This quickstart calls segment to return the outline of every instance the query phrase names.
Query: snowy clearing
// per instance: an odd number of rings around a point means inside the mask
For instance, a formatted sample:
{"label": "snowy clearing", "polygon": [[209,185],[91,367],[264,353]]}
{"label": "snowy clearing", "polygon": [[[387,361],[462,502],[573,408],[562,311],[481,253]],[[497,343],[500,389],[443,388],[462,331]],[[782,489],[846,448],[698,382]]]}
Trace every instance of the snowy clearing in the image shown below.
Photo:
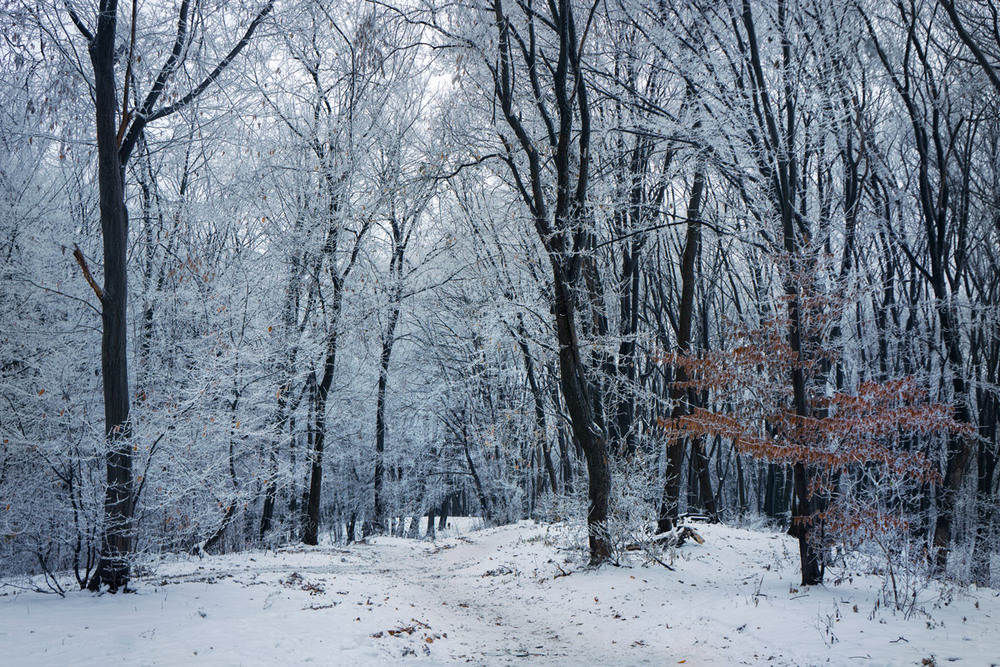
{"label": "snowy clearing", "polygon": [[[933,583],[919,592],[917,611],[908,617],[881,603],[881,577],[850,574],[837,584],[800,591],[796,541],[782,534],[718,526],[698,526],[705,545],[687,544],[675,552],[673,573],[638,552],[626,567],[583,568],[583,551],[567,547],[575,538],[565,525],[522,524],[478,530],[465,527],[434,543],[385,537],[348,547],[300,548],[168,561],[136,581],[135,595],[98,595],[73,591],[63,598],[4,587],[0,596],[0,654],[8,665],[301,664],[376,665],[394,662],[499,664],[716,665],[743,664],[796,665],[994,664],[1000,656],[1000,596],[991,589],[952,590]],[[827,573],[832,583],[841,573]]]}

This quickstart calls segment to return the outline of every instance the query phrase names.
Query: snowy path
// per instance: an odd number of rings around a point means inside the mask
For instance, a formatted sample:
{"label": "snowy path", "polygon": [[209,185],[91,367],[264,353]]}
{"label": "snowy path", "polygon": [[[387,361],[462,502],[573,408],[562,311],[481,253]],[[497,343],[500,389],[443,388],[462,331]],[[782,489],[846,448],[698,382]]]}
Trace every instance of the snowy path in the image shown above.
{"label": "snowy path", "polygon": [[[625,632],[620,635],[597,623],[602,615],[608,622],[621,615],[609,607],[603,606],[589,593],[564,590],[562,573],[574,570],[568,565],[558,566],[551,557],[544,558],[523,533],[514,535],[508,530],[499,529],[474,534],[448,548],[438,548],[427,554],[406,560],[405,553],[390,562],[406,562],[406,575],[388,586],[393,600],[423,600],[422,611],[427,617],[437,618],[437,627],[448,628],[448,647],[451,659],[481,661],[493,664],[519,663],[525,660],[566,664],[597,663],[619,664],[626,655]],[[572,602],[565,598],[577,594],[591,597],[589,604],[595,611],[565,613]],[[656,656],[631,655],[630,664],[654,663],[662,665],[666,656],[658,651]],[[590,572],[576,570],[575,576],[584,580]]]}
{"label": "snowy path", "polygon": [[[520,664],[524,662],[566,664],[601,662],[623,664],[623,643],[600,630],[576,616],[562,613],[559,591],[552,588],[553,576],[564,572],[552,560],[554,549],[543,542],[544,529],[521,526],[486,530],[432,544],[385,537],[349,548],[287,549],[275,553],[195,559],[161,565],[156,574],[139,583],[137,595],[101,597],[73,591],[64,599],[32,593],[0,596],[0,647],[13,665],[42,664],[264,664],[289,660],[327,664],[381,664],[389,660],[414,659],[424,663]],[[637,656],[629,664],[663,663],[662,652],[655,659]],[[581,579],[592,573],[577,571],[572,575]]]}
{"label": "snowy path", "polygon": [[799,591],[793,543],[784,535],[713,526],[702,529],[707,544],[681,548],[674,572],[636,560],[630,567],[581,568],[579,551],[565,549],[565,528],[523,524],[472,532],[431,543],[385,537],[346,548],[297,549],[165,562],[139,581],[136,595],[114,596],[72,592],[66,598],[0,589],[0,665],[245,665],[274,664],[377,665],[392,663],[510,665],[735,665],[917,665],[934,655],[937,664],[984,665],[1000,662],[1000,599],[993,590],[956,594],[931,588],[921,592],[921,611],[908,618],[880,604],[880,579],[855,574],[838,585]]}

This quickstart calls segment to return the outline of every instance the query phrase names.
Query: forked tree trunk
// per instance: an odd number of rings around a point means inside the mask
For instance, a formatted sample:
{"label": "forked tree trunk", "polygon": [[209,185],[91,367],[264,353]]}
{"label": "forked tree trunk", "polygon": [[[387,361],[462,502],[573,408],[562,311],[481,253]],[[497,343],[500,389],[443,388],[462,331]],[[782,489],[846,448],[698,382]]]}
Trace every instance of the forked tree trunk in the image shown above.
{"label": "forked tree trunk", "polygon": [[134,549],[134,490],[126,344],[128,221],[124,187],[125,167],[148,122],[168,116],[187,106],[212,84],[249,42],[257,27],[272,10],[274,0],[270,0],[255,17],[240,40],[201,83],[179,99],[154,111],[170,78],[179,67],[188,38],[190,1],[184,0],[179,8],[177,31],[172,50],[136,113],[128,112],[130,73],[138,3],[132,5],[132,31],[123,94],[126,106],[121,109],[120,125],[115,73],[118,0],[99,0],[95,29],[92,33],[69,2],[65,6],[73,23],[86,40],[94,74],[95,125],[97,138],[99,203],[103,240],[104,264],[104,289],[97,288],[86,269],[85,273],[102,304],[102,375],[105,410],[106,464],[107,470],[101,557],[87,588],[97,590],[106,585],[112,591],[126,588],[130,578],[129,560]]}
{"label": "forked tree trunk", "polygon": [[[524,175],[514,160],[514,144],[507,143],[507,163],[551,265],[554,295],[552,305],[559,351],[560,384],[569,414],[572,431],[584,453],[590,475],[588,521],[591,563],[599,564],[612,556],[607,527],[611,483],[605,429],[594,409],[603,404],[599,383],[590,383],[577,337],[581,331],[574,318],[575,296],[593,308],[600,300],[593,290],[595,276],[586,262],[593,261],[593,246],[585,217],[590,160],[590,112],[582,58],[587,29],[578,34],[571,1],[555,0],[548,5],[549,15],[546,19],[529,6],[516,3],[528,24],[531,36],[538,30],[551,31],[555,48],[543,51],[534,37],[523,43],[511,28],[502,0],[497,0],[491,5],[495,18],[498,63],[493,68],[495,98],[521,155],[527,162]],[[520,107],[515,93],[515,68],[519,62],[538,87],[539,60],[546,64],[550,78],[544,84],[553,97],[549,103],[537,92],[535,105]],[[524,121],[523,110],[532,107],[548,130],[543,138],[532,138],[533,127]],[[575,292],[591,287],[591,294]]]}

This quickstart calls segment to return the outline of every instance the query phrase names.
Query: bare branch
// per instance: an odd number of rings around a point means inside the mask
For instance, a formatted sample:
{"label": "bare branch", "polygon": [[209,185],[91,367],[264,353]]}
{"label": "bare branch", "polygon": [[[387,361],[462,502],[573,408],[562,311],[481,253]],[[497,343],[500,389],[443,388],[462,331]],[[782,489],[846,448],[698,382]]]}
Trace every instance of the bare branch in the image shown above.
{"label": "bare branch", "polygon": [[104,293],[93,277],[86,260],[78,245],[74,243],[74,250],[73,255],[80,267],[87,282],[91,287],[102,304],[104,303]]}
{"label": "bare branch", "polygon": [[77,13],[70,4],[68,0],[64,0],[64,4],[71,19],[74,24],[83,36],[88,42],[92,42],[94,40],[94,36],[82,21]]}
{"label": "bare branch", "polygon": [[163,108],[152,114],[146,121],[150,122],[168,116],[186,106],[203,93],[222,73],[248,44],[256,30],[273,8],[275,0],[269,0],[267,4],[255,17],[240,40],[233,48],[203,81],[194,89],[182,98],[173,104]]}
{"label": "bare branch", "polygon": [[127,127],[131,117],[128,108],[129,88],[131,77],[134,55],[136,36],[137,0],[133,0],[132,7],[130,34],[130,42],[128,60],[124,80],[124,90],[122,100],[122,111],[119,130],[117,134],[117,144],[120,148]]}
{"label": "bare branch", "polygon": [[994,68],[986,58],[984,53],[978,46],[973,38],[965,28],[957,12],[953,0],[939,0],[940,5],[943,6],[950,18],[953,25],[961,40],[968,47],[998,93],[1000,93],[1000,78]]}
{"label": "bare branch", "polygon": [[185,1],[182,7],[182,15],[179,21],[177,38],[172,52],[142,107],[128,131],[120,149],[121,163],[126,163],[145,127],[148,123],[168,116],[188,106],[206,90],[222,73],[248,44],[256,30],[273,9],[275,0],[268,0],[267,4],[258,12],[239,41],[205,78],[201,83],[176,102],[153,112],[152,109],[162,92],[167,80],[176,68],[187,29],[186,8],[189,2]]}

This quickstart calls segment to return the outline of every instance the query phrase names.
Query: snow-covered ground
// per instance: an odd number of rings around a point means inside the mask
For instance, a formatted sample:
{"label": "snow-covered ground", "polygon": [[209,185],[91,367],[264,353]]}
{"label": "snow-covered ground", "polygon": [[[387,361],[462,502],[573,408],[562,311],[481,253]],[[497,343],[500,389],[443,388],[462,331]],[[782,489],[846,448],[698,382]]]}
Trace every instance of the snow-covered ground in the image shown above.
{"label": "snow-covered ground", "polygon": [[698,526],[705,544],[687,543],[672,556],[673,572],[636,551],[627,566],[587,569],[566,526],[526,523],[474,531],[467,523],[435,543],[383,537],[347,548],[324,547],[167,561],[137,581],[135,595],[96,595],[77,591],[61,597],[0,587],[0,665],[245,665],[274,664],[377,665],[415,661],[425,664],[694,665],[846,665],[1000,665],[1000,599],[994,589],[960,590],[934,585],[919,590],[915,613],[908,616],[881,602],[882,577],[828,571],[829,585],[805,589],[798,586],[796,543],[785,535],[719,526]]}

